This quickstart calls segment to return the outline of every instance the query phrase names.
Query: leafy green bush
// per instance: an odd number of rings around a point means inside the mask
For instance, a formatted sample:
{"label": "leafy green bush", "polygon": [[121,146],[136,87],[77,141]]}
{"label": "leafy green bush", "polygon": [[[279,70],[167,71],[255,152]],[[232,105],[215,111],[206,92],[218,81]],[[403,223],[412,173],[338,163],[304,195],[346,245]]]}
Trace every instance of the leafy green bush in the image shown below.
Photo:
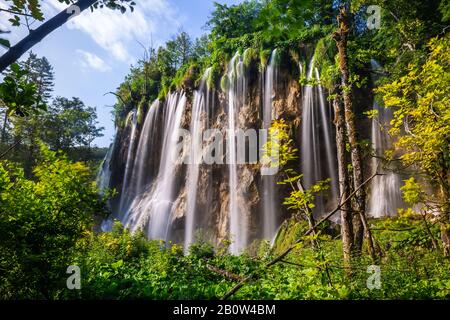
{"label": "leafy green bush", "polygon": [[27,180],[22,169],[12,163],[4,161],[0,162],[0,295],[2,299],[28,298],[56,298],[65,285],[66,271],[69,264],[70,251],[75,244],[92,225],[94,215],[103,213],[103,203],[99,200],[92,176],[87,167],[80,163],[72,163],[67,158],[49,150],[45,146],[41,146],[41,158],[38,165],[33,172],[36,180]]}

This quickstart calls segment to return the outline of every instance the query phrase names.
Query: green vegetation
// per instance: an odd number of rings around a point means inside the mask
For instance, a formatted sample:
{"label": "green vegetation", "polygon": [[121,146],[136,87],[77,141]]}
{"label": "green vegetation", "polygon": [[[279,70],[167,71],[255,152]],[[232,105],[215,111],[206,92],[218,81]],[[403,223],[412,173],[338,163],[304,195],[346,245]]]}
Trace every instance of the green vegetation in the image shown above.
{"label": "green vegetation", "polygon": [[76,243],[88,231],[93,222],[94,216],[104,213],[104,203],[99,200],[91,172],[84,164],[70,162],[67,158],[57,154],[41,144],[38,165],[33,169],[34,180],[26,179],[22,168],[8,161],[2,161],[0,165],[0,271],[0,298],[5,299],[30,298],[41,299],[57,298],[61,287],[64,283],[66,269],[71,259],[70,253]]}
{"label": "green vegetation", "polygon": [[[60,270],[59,277],[52,278],[50,298],[117,299],[213,299],[222,297],[242,275],[257,272],[259,279],[243,287],[232,299],[437,299],[448,298],[450,281],[450,270],[445,268],[444,258],[433,249],[426,231],[417,214],[373,222],[374,233],[384,253],[381,263],[381,287],[370,290],[367,286],[367,279],[373,274],[367,270],[371,260],[363,257],[355,263],[352,278],[347,277],[346,271],[338,261],[342,260],[340,241],[322,232],[317,238],[321,242],[320,250],[310,248],[308,241],[298,247],[286,259],[267,270],[263,268],[287,243],[278,243],[271,251],[267,242],[255,243],[249,251],[239,256],[227,255],[225,242],[216,252],[211,245],[201,241],[192,246],[188,255],[184,255],[181,247],[177,245],[163,246],[159,241],[149,241],[140,233],[132,235],[117,222],[111,233],[100,233],[86,232],[72,249],[69,257],[64,257],[65,265],[77,265],[81,268],[82,290],[68,290],[65,286],[65,270]],[[295,230],[291,238],[296,240],[309,226],[303,222],[293,222],[286,231]],[[30,291],[16,294],[20,297],[41,297],[40,292],[28,287]],[[37,269],[31,269],[31,275],[36,282],[48,279],[47,275],[39,274]],[[437,237],[438,229],[433,227],[433,235]],[[228,276],[221,275],[217,270],[226,271]],[[57,265],[62,260],[50,260]],[[49,259],[63,259],[58,255]]]}
{"label": "green vegetation", "polygon": [[[179,245],[146,239],[143,233],[132,234],[116,222],[112,232],[98,232],[98,221],[107,214],[106,200],[100,197],[94,182],[98,163],[106,151],[91,146],[103,129],[97,127],[96,110],[76,98],[52,97],[53,73],[48,61],[31,53],[27,60],[9,65],[0,84],[1,147],[0,168],[0,299],[211,299],[223,297],[235,285],[250,275],[254,275],[231,298],[236,299],[450,299],[450,117],[448,84],[450,80],[449,0],[383,0],[326,1],[322,0],[249,0],[233,6],[217,4],[207,24],[210,32],[195,40],[182,31],[162,47],[148,49],[115,93],[118,99],[113,112],[119,128],[130,110],[137,108],[140,124],[151,101],[174,90],[195,88],[206,68],[213,68],[207,85],[226,91],[229,84],[226,74],[227,62],[237,52],[241,52],[246,67],[256,63],[263,71],[273,49],[278,48],[284,64],[304,69],[298,80],[305,85],[305,63],[313,56],[334,106],[346,105],[337,113],[348,132],[356,130],[352,105],[354,88],[373,91],[377,99],[394,112],[390,133],[396,142],[394,149],[386,151],[385,162],[398,161],[412,175],[401,189],[408,208],[399,211],[396,217],[368,221],[363,229],[365,194],[358,191],[357,179],[362,179],[363,168],[355,175],[363,142],[349,132],[343,134],[340,148],[344,161],[339,166],[347,188],[349,225],[356,233],[347,235],[351,243],[344,243],[341,228],[327,221],[314,221],[311,213],[315,196],[328,190],[326,180],[306,190],[301,186],[296,155],[288,124],[283,120],[272,123],[271,134],[277,135],[277,145],[266,144],[267,162],[277,161],[285,174],[280,183],[290,191],[284,203],[293,213],[283,224],[273,246],[264,241],[253,243],[244,254],[233,256],[228,253],[229,241],[211,245],[200,236],[186,255]],[[38,20],[44,19],[38,1],[12,1],[7,1],[18,15],[10,22],[16,26],[26,12]],[[71,265],[81,266],[82,290],[67,290],[67,268]],[[370,29],[366,27],[367,6],[380,5],[382,17],[380,28]],[[380,268],[381,286],[373,288],[366,283],[372,274],[368,267],[376,263]],[[97,4],[124,11],[133,1],[104,1]],[[378,81],[371,80],[370,59],[376,59],[383,67]],[[279,158],[271,159],[273,146],[279,153]],[[1,46],[10,47],[7,41],[0,39]]]}
{"label": "green vegetation", "polygon": [[5,73],[4,82],[0,84],[0,106],[5,106],[0,109],[1,127],[1,135],[0,146],[2,150],[7,149],[9,145],[14,147],[3,157],[22,164],[25,171],[26,176],[31,176],[39,151],[39,141],[49,146],[51,150],[64,152],[74,161],[82,160],[88,162],[95,169],[107,151],[92,146],[92,142],[97,138],[102,136],[103,127],[98,127],[96,108],[87,106],[79,99],[75,97],[71,98],[57,97],[53,99],[51,94],[54,86],[54,80],[53,69],[45,57],[40,58],[31,52],[26,60],[17,64],[13,64]]}
{"label": "green vegetation", "polygon": [[[426,175],[430,184],[437,188],[438,194],[429,197],[423,192],[422,196],[409,197],[408,202],[412,205],[434,203],[427,209],[438,214],[441,225],[441,236],[443,240],[445,253],[450,254],[450,178],[449,174],[450,166],[450,152],[449,148],[450,138],[450,95],[448,91],[448,84],[450,80],[450,36],[432,39],[429,44],[430,53],[422,66],[410,64],[407,69],[407,74],[379,88],[378,92],[382,95],[385,106],[395,109],[392,124],[391,134],[398,136],[397,147],[402,148],[405,152],[400,158],[405,166],[413,165]],[[405,134],[400,133],[405,126]]]}

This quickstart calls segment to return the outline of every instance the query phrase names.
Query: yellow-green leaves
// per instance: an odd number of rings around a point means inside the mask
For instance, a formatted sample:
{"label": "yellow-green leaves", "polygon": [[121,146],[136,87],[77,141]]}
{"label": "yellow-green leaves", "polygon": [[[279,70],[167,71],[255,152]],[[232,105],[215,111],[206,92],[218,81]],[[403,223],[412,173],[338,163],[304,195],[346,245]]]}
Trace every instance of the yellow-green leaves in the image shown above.
{"label": "yellow-green leaves", "polygon": [[417,165],[425,172],[436,179],[443,167],[449,160],[450,122],[450,94],[448,88],[450,81],[450,35],[445,37],[432,39],[429,44],[430,53],[423,65],[415,64],[410,64],[406,74],[381,87],[376,91],[383,96],[385,107],[394,109],[394,118],[391,123],[392,128],[389,132],[393,135],[398,135],[397,146],[405,152],[402,157],[402,161],[407,165]]}
{"label": "yellow-green leaves", "polygon": [[404,181],[406,183],[401,189],[403,198],[407,204],[413,205],[418,204],[421,200],[422,193],[420,185],[418,184],[414,178],[415,177],[412,177]]}
{"label": "yellow-green leaves", "polygon": [[294,143],[289,134],[289,127],[283,119],[279,120],[275,120],[269,130],[269,137],[268,141],[263,147],[264,153],[261,162],[266,165],[270,165],[275,162],[279,167],[283,169],[283,179],[278,184],[291,186],[291,192],[289,196],[285,198],[283,203],[289,209],[299,211],[307,214],[307,211],[314,208],[314,201],[317,194],[328,188],[329,180],[320,181],[309,188],[305,190],[301,185],[301,179],[303,175],[298,173],[295,169],[288,167],[299,157],[297,156],[298,150],[295,148]]}

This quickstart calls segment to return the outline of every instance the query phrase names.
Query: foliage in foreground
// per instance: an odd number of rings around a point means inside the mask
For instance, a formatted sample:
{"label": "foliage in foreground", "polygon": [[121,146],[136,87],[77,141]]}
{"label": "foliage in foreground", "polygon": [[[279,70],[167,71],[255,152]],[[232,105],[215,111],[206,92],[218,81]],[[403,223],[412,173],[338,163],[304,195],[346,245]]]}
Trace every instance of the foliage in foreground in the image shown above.
{"label": "foliage in foreground", "polygon": [[[233,256],[226,253],[226,244],[215,251],[211,245],[203,241],[191,247],[188,255],[184,255],[182,248],[174,244],[166,246],[160,242],[146,240],[142,234],[132,235],[117,222],[112,233],[91,233],[77,244],[72,263],[81,266],[82,287],[80,291],[64,291],[65,298],[103,299],[209,299],[220,298],[236,283],[228,277],[243,276],[260,268],[259,280],[247,284],[232,298],[239,299],[442,299],[450,296],[450,270],[448,262],[437,252],[432,250],[424,229],[417,217],[404,216],[391,220],[382,220],[372,222],[384,254],[381,264],[381,288],[371,290],[367,288],[367,280],[373,274],[366,271],[372,263],[365,257],[356,262],[351,276],[341,267],[341,242],[324,234],[319,236],[321,248],[313,250],[307,240],[285,259],[268,270],[261,267],[276,255],[278,249],[270,249],[266,242],[256,243],[246,252],[239,256]],[[293,237],[303,233],[307,227],[306,223],[292,222],[289,230],[294,232]],[[220,275],[217,270],[227,271],[228,276]],[[437,228],[433,228],[436,237]]]}
{"label": "foliage in foreground", "polygon": [[[295,217],[285,223],[272,249],[267,242],[255,242],[240,257],[228,254],[229,243],[225,242],[215,248],[201,239],[185,254],[180,246],[146,239],[143,233],[132,234],[117,222],[112,232],[100,233],[93,231],[93,216],[103,213],[103,202],[99,199],[89,171],[83,164],[72,162],[42,146],[39,164],[34,170],[34,180],[25,179],[22,169],[7,161],[1,161],[0,167],[0,299],[209,299],[220,298],[241,278],[256,271],[259,279],[248,283],[234,295],[234,299],[441,299],[450,297],[450,269],[448,260],[432,239],[439,239],[438,223],[431,223],[407,209],[397,218],[371,221],[371,227],[380,250],[383,254],[380,264],[381,272],[381,288],[371,290],[367,288],[367,281],[372,274],[367,272],[367,267],[372,264],[366,255],[354,261],[351,272],[343,268],[341,241],[329,225],[322,227],[316,235],[305,238],[285,259],[267,270],[264,265],[302,236],[308,227],[307,222]],[[81,290],[69,290],[66,286],[68,266],[78,265],[81,270]],[[315,240],[316,245],[312,248],[310,240]]]}
{"label": "foliage in foreground", "polygon": [[69,263],[70,251],[75,244],[92,225],[94,215],[102,213],[104,204],[98,199],[97,190],[92,181],[92,176],[88,168],[80,162],[74,163],[42,146],[39,163],[33,170],[35,180],[26,179],[23,170],[13,163],[6,161],[0,162],[0,299],[29,298],[57,298],[56,293],[65,283],[65,273]]}

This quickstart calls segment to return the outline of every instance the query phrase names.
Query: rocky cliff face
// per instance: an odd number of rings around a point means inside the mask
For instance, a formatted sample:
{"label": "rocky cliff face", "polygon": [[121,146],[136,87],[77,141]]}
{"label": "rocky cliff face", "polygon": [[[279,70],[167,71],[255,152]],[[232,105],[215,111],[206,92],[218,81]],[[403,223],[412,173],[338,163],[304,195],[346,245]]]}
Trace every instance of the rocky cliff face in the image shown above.
{"label": "rocky cliff face", "polygon": [[[220,163],[199,165],[198,173],[194,223],[196,232],[200,232],[202,237],[217,244],[225,239],[229,239],[230,221],[230,174],[229,167],[226,163],[226,153],[225,151]],[[272,94],[272,119],[285,119],[290,126],[290,131],[297,148],[300,150],[300,133],[303,92],[298,80],[299,76],[298,68],[288,63],[280,65]],[[263,221],[262,182],[259,163],[237,164],[237,174],[239,182],[237,186],[237,204],[242,220],[248,222],[248,244],[257,239],[262,238]],[[264,73],[259,73],[258,66],[252,65],[245,69],[246,75],[245,79],[246,86],[242,104],[236,117],[236,127],[243,130],[250,129],[259,130],[263,125]],[[167,213],[169,215],[168,240],[182,244],[185,237],[186,215],[188,204],[188,194],[193,186],[188,184],[188,165],[181,161],[186,153],[180,152],[177,164],[173,169],[173,202],[171,211]],[[129,124],[118,130],[115,145],[110,163],[111,174],[110,187],[120,191],[122,187],[129,146],[135,146],[131,153],[135,157],[137,143],[130,143],[131,128]],[[228,95],[219,89],[209,91],[210,106],[207,126],[211,129],[218,129],[226,138],[228,126]],[[153,149],[148,152],[152,159],[144,170],[147,180],[154,182],[160,162],[165,109],[164,104],[156,120],[152,138],[160,142],[153,145]],[[281,205],[282,199],[290,193],[286,186],[276,186],[276,222],[278,226],[291,214]],[[194,88],[184,88],[188,98],[182,117],[180,126],[184,129],[190,129],[193,110],[193,96]],[[363,92],[357,92],[357,114],[361,115],[372,103]],[[369,122],[364,117],[359,116],[362,138],[370,138]],[[111,201],[113,216],[120,217],[119,208],[120,194]],[[203,142],[203,147],[210,147],[214,145],[214,138],[212,137]],[[142,122],[137,124],[135,139],[139,139],[143,124]],[[151,183],[146,192],[151,192],[152,188]],[[137,179],[132,174],[130,179]],[[223,150],[227,151],[226,147],[222,145]]]}

